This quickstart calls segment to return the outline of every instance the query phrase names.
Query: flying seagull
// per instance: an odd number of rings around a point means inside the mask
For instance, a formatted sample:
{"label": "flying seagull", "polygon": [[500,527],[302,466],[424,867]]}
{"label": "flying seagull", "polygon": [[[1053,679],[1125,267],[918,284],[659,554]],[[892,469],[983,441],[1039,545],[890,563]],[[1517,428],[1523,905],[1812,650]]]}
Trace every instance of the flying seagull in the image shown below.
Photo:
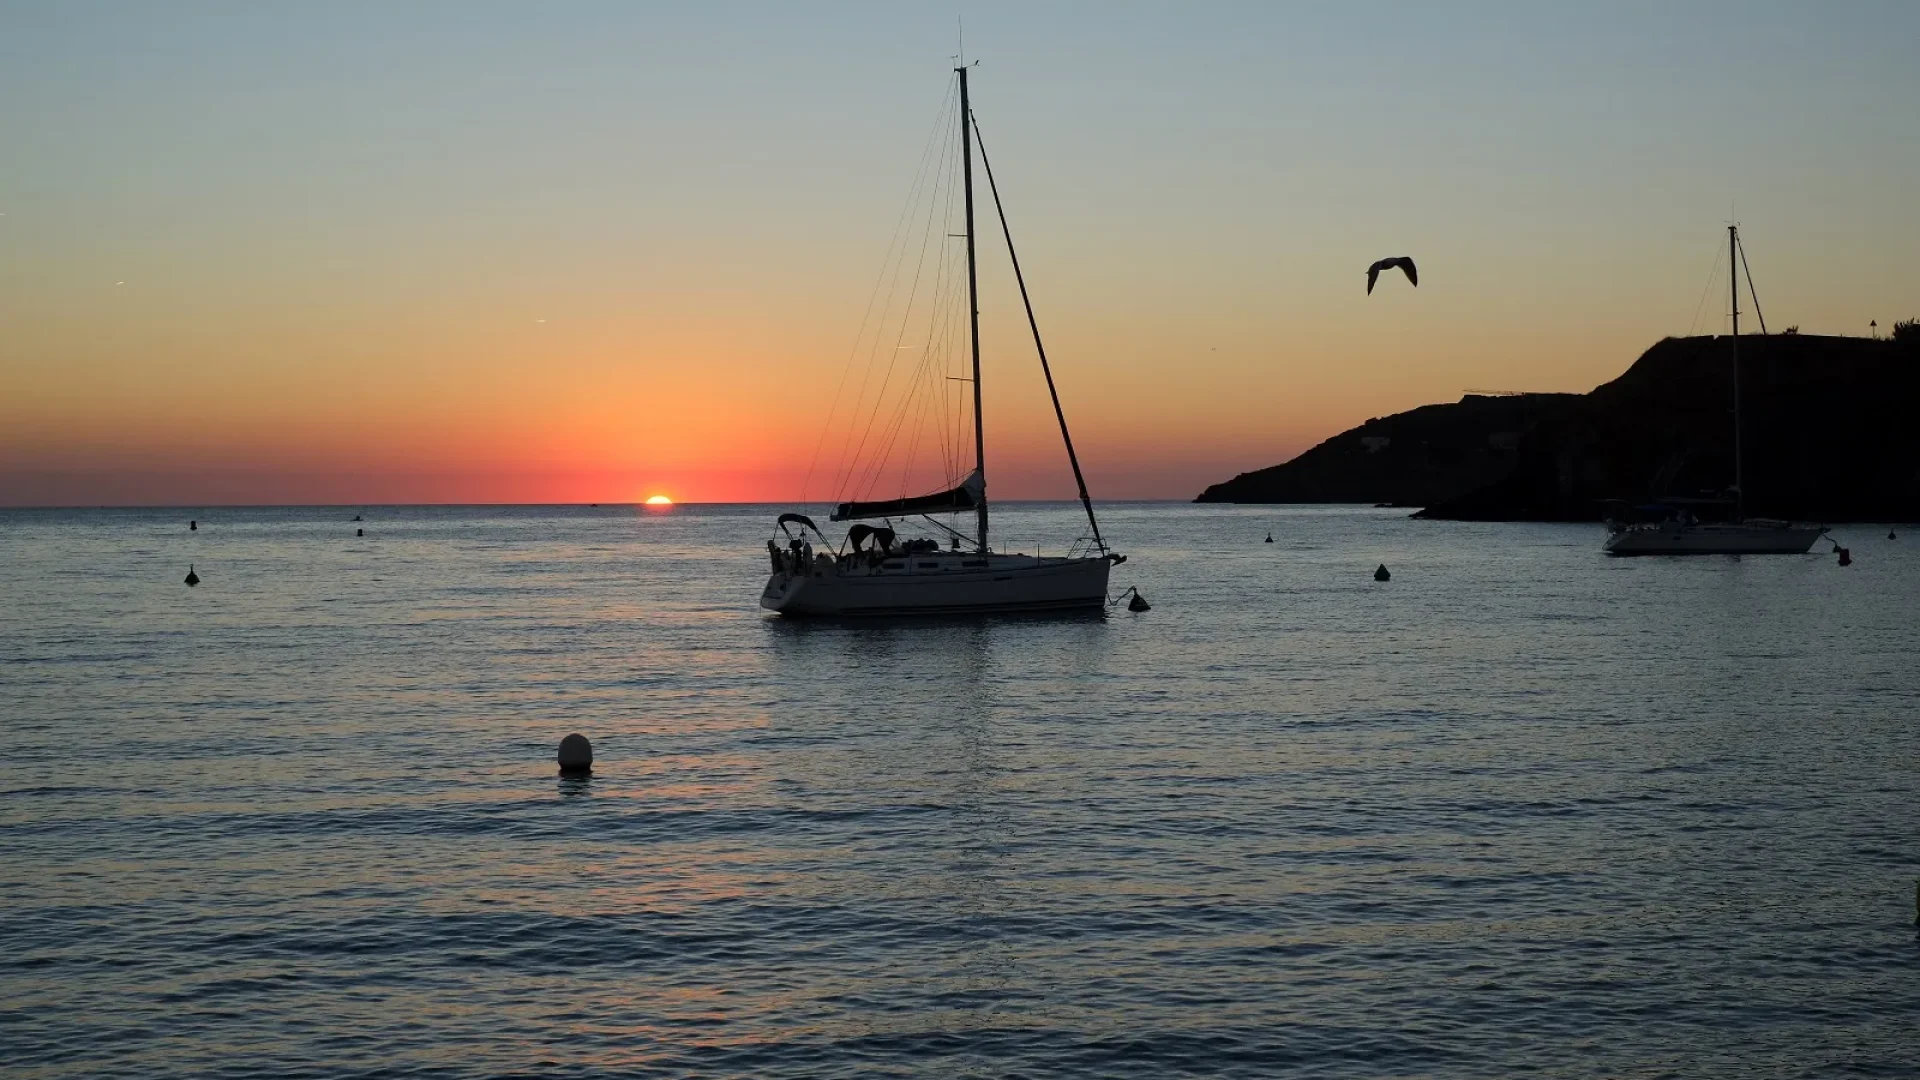
{"label": "flying seagull", "polygon": [[1397,267],[1403,269],[1411,284],[1417,287],[1417,271],[1413,260],[1406,256],[1380,259],[1372,264],[1367,271],[1367,291],[1370,296],[1378,276],[1383,271]]}

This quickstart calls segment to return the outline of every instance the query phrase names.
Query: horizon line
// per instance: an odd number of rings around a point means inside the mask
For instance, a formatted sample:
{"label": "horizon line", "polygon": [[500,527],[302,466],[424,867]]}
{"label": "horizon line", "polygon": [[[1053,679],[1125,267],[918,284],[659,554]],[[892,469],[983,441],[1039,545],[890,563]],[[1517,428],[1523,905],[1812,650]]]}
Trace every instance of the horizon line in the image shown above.
{"label": "horizon line", "polygon": [[[36,504],[0,504],[0,512],[15,510],[169,510],[203,508],[224,509],[345,509],[375,507],[576,507],[580,508],[629,507],[648,509],[658,512],[683,507],[740,507],[833,506],[833,502],[816,503],[793,500],[747,501],[675,501],[667,506],[649,505],[643,500],[597,502],[562,501],[550,502],[416,502],[296,503],[250,503]],[[1192,503],[1194,498],[1157,498],[1095,500],[1097,505],[1111,505],[1153,503]],[[1078,506],[1080,501],[1072,496],[1055,499],[998,499],[990,505],[1025,504],[1034,505],[1055,503]]]}

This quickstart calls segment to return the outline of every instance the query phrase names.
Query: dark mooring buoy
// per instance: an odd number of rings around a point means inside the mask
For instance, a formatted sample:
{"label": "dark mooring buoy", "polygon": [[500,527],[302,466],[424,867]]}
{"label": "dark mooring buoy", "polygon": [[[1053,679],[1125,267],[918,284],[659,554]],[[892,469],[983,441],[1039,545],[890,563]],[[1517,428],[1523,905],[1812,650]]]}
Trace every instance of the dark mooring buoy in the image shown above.
{"label": "dark mooring buoy", "polygon": [[191,588],[199,583],[200,579],[194,569],[192,564],[190,564],[189,572],[184,579],[184,583]]}
{"label": "dark mooring buoy", "polygon": [[356,528],[356,537],[364,537],[364,528]]}
{"label": "dark mooring buoy", "polygon": [[1836,546],[1837,558],[1838,565],[1843,566],[1848,566],[1852,563],[1849,548]]}
{"label": "dark mooring buoy", "polygon": [[1375,581],[1384,582],[1390,580],[1391,574],[1385,566],[1381,563],[1377,568],[1373,576]]}
{"label": "dark mooring buoy", "polygon": [[1136,589],[1132,591],[1132,596],[1128,604],[1128,610],[1134,612],[1144,612],[1150,610],[1151,606]]}
{"label": "dark mooring buoy", "polygon": [[1897,532],[1891,528],[1887,536],[1887,539],[1892,540],[1897,539]]}
{"label": "dark mooring buoy", "polygon": [[589,740],[581,734],[573,733],[563,738],[559,745],[557,759],[561,776],[581,777],[591,775],[592,749]]}
{"label": "dark mooring buoy", "polygon": [[1273,543],[1273,537],[1270,531],[1266,536],[1264,543]]}
{"label": "dark mooring buoy", "polygon": [[189,526],[191,531],[197,531],[197,520],[190,520]]}

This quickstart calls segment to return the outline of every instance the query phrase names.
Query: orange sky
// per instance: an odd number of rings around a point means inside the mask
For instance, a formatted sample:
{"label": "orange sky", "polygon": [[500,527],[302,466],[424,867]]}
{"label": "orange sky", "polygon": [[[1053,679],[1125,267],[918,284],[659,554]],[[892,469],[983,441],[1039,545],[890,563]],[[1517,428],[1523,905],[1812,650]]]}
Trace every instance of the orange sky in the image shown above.
{"label": "orange sky", "polygon": [[[773,501],[841,494],[806,476],[945,81],[946,15],[846,13],[790,22],[774,7],[754,21],[583,8],[571,21],[427,6],[390,18],[357,8],[223,20],[191,8],[0,14],[14,62],[0,66],[0,276],[0,504],[474,501]],[[992,54],[974,89],[1075,435],[1096,498],[1190,497],[1208,483],[1279,461],[1358,421],[1477,389],[1584,390],[1615,375],[1660,335],[1719,330],[1725,295],[1707,289],[1730,202],[1737,201],[1770,323],[1845,334],[1920,312],[1919,229],[1907,203],[1920,185],[1920,91],[1905,58],[1844,18],[1752,5],[1744,65],[1716,59],[1714,20],[1641,11],[1582,27],[1574,15],[1438,20],[1425,36],[1374,16],[1313,15],[1277,45],[1272,12],[1220,8],[1181,17],[1146,7],[1097,27],[989,7],[967,32]],[[983,244],[982,299],[992,492],[999,498],[1066,497],[1073,491],[1003,254]],[[1419,259],[1423,283],[1362,292],[1366,263],[1400,253]],[[1825,36],[1847,41],[1845,62],[1809,60]]]}

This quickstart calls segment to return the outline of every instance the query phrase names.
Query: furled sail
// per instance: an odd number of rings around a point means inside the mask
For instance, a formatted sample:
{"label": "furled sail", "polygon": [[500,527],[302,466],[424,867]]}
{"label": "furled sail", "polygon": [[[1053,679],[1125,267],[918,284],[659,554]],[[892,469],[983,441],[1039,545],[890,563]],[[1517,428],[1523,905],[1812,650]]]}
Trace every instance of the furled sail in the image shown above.
{"label": "furled sail", "polygon": [[959,485],[948,490],[920,496],[880,501],[838,503],[830,519],[835,522],[867,518],[894,517],[973,510],[979,506],[984,497],[984,481],[982,472],[976,469]]}

